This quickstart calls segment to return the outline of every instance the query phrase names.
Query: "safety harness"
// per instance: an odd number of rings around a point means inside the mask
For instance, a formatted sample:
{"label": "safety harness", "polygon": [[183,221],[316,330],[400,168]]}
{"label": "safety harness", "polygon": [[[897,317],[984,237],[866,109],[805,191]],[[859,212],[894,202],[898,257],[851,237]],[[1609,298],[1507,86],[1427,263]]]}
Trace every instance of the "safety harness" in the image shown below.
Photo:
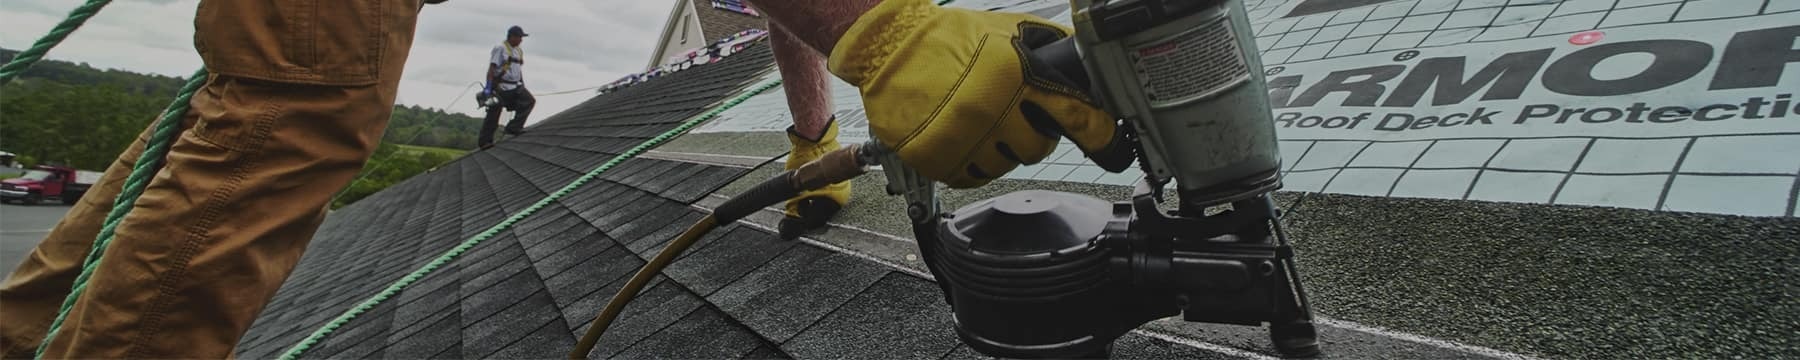
{"label": "safety harness", "polygon": [[500,65],[500,69],[496,76],[497,81],[501,83],[523,85],[523,77],[518,81],[509,81],[505,79],[506,74],[510,71],[511,64],[523,64],[522,54],[519,54],[520,50],[510,44],[504,42],[500,45],[505,49],[506,57],[505,63]]}

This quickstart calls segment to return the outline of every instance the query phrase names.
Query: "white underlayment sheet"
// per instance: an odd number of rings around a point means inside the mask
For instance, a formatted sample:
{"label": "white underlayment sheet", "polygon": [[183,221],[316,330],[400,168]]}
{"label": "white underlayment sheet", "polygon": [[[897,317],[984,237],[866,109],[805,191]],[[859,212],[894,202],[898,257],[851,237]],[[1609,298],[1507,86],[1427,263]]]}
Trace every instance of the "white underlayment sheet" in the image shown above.
{"label": "white underlayment sheet", "polygon": [[[1622,1],[1486,0],[1251,0],[1246,3],[1262,57],[1284,161],[1284,190],[1383,196],[1587,205],[1761,216],[1795,216],[1800,188],[1800,39],[1800,0],[1626,0]],[[1010,172],[1008,178],[1128,185],[1140,176],[1135,170],[1113,175],[1087,163],[1066,141],[1047,161]],[[790,123],[784,94],[777,88],[726,112],[695,132],[783,131]],[[840,82],[833,85],[835,112],[845,141],[868,139],[867,124],[854,88]],[[1064,1],[964,1],[954,6],[1033,13],[1067,24],[1070,18]]]}

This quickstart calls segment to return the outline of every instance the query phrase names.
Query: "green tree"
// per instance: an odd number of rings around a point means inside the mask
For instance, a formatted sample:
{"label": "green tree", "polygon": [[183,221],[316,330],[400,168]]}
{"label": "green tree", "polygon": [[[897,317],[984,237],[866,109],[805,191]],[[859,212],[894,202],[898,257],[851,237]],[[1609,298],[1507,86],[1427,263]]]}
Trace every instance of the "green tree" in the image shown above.
{"label": "green tree", "polygon": [[[176,77],[143,74],[113,69],[97,69],[85,63],[46,60],[40,62],[12,82],[0,87],[0,149],[18,154],[21,162],[62,164],[88,170],[104,170],[140,134],[169,103],[185,81]],[[459,149],[473,149],[481,121],[470,116],[417,106],[395,106],[382,147],[366,166],[364,175],[348,187],[333,207],[344,205],[452,160],[443,155],[396,151],[392,143]],[[0,49],[0,63],[17,55],[15,51]]]}
{"label": "green tree", "polygon": [[340,193],[332,205],[333,209],[348,205],[416,175],[432,170],[454,159],[436,152],[413,152],[401,151],[392,142],[383,142],[355,180]]}

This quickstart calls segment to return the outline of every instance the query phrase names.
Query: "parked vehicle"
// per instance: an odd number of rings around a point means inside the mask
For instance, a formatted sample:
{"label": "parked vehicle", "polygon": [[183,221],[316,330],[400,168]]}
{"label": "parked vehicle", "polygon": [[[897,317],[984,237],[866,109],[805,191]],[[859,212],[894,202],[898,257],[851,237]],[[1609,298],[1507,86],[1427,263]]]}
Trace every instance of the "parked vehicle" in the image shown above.
{"label": "parked vehicle", "polygon": [[10,202],[17,201],[27,204],[34,205],[49,200],[59,200],[66,204],[74,204],[102,176],[100,172],[87,171],[61,166],[41,165],[29,170],[21,177],[0,181],[0,202]]}

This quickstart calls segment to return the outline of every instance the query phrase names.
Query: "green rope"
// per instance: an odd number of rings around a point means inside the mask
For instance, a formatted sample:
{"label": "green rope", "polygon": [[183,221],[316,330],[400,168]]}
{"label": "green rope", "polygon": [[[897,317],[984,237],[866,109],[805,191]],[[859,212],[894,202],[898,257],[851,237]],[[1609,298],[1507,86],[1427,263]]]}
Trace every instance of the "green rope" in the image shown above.
{"label": "green rope", "polygon": [[[158,170],[174,136],[180,129],[181,119],[188,110],[189,101],[208,76],[204,68],[195,73],[178,93],[175,99],[159,117],[144,148],[108,214],[98,235],[83,263],[81,271],[75,279],[56,316],[34,354],[34,358],[41,358],[65,321],[74,304],[86,290],[86,286],[103,257],[105,249],[114,237],[116,227],[133,206],[146,187],[150,177]],[[8,84],[45,57],[50,49],[55,47],[108,4],[111,0],[90,0],[71,11],[69,15],[30,47],[20,52],[10,61],[0,67],[0,85]]]}
{"label": "green rope", "polygon": [[279,357],[284,360],[296,359],[303,353],[320,342],[332,332],[348,323],[359,315],[372,309],[387,299],[394,296],[429,273],[453,260],[482,242],[508,229],[513,225],[572,192],[617,165],[673,138],[754,96],[778,85],[782,82],[778,79],[758,84],[746,92],[672,129],[642,143],[611,159],[537,202],[456,246],[418,269],[406,275],[377,294],[361,302],[315,331]]}
{"label": "green rope", "polygon": [[47,34],[41,38],[29,48],[20,52],[11,61],[0,67],[0,86],[8,83],[20,75],[38,61],[53,47],[57,45],[110,2],[112,0],[90,0],[71,11],[67,17]]}
{"label": "green rope", "polygon": [[[782,79],[775,79],[754,86],[748,91],[733,98],[722,105],[711,110],[618,155],[537,202],[460,244],[416,270],[404,276],[377,294],[359,303],[312,333],[280,356],[280,360],[294,360],[340,327],[344,326],[361,314],[372,309],[436,269],[448,263],[480,243],[508,229],[513,225],[553,202],[567,195],[611,168],[667,141],[735,106],[782,83]],[[939,0],[937,5],[946,5],[954,0]]]}
{"label": "green rope", "polygon": [[194,74],[154,125],[153,131],[114,203],[88,255],[84,260],[82,269],[38,349],[35,356],[40,359],[64,322],[77,299],[84,293],[88,281],[102,259],[106,248],[114,238],[116,228],[143,192],[153,174],[157,172],[174,136],[179,130],[182,119],[194,94],[207,78],[207,70],[201,69]]}

